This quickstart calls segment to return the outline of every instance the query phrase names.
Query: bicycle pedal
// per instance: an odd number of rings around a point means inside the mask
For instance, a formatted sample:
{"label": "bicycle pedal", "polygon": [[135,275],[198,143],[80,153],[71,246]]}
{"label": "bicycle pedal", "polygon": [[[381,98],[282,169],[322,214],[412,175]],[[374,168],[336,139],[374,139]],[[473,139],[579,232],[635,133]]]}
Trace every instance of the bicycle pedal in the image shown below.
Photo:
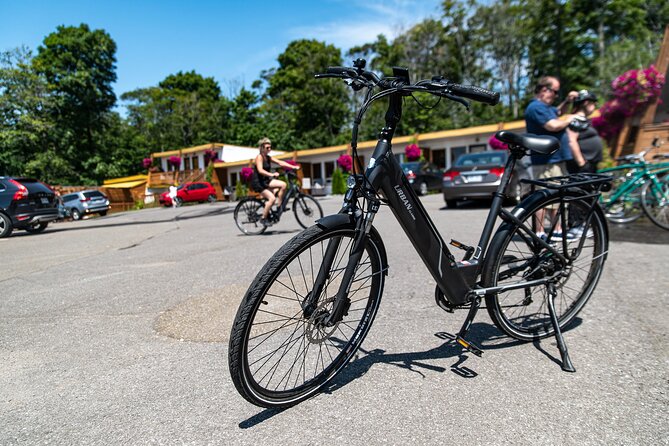
{"label": "bicycle pedal", "polygon": [[459,249],[466,251],[466,253],[464,259],[467,260],[473,255],[475,251],[475,247],[470,246],[460,242],[452,238],[449,244]]}
{"label": "bicycle pedal", "polygon": [[479,347],[472,343],[467,341],[463,338],[459,336],[456,337],[456,342],[461,345],[464,349],[470,352],[479,357],[481,357],[483,353],[483,352]]}

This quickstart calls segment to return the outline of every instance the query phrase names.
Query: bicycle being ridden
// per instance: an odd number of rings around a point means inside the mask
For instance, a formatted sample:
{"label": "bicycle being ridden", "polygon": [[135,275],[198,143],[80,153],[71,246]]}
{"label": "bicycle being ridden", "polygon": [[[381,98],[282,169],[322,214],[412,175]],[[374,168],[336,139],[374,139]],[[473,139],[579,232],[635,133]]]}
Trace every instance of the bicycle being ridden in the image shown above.
{"label": "bicycle being ridden", "polygon": [[[403,98],[421,92],[469,105],[465,98],[495,105],[500,95],[477,87],[459,85],[438,77],[411,83],[407,69],[394,68],[394,77],[382,78],[365,69],[365,60],[357,60],[352,67],[330,67],[322,77],[341,78],[356,91],[365,89],[365,99],[353,123],[351,149],[357,161],[357,131],[363,115],[373,101],[388,97],[387,120],[365,171],[357,170],[350,177],[342,209],[292,238],[268,260],[250,286],[241,303],[232,328],[229,347],[229,367],[234,384],[242,396],[254,404],[266,407],[289,407],[319,392],[350,361],[370,329],[379,306],[390,263],[381,235],[372,224],[382,204],[389,207],[436,282],[435,301],[447,312],[465,308],[468,313],[455,341],[466,350],[479,356],[483,352],[465,338],[484,298],[492,321],[506,334],[524,342],[555,335],[562,358],[562,369],[574,372],[561,331],[574,319],[593,293],[609,250],[606,220],[598,203],[599,193],[610,182],[606,175],[589,174],[530,181],[541,188],[528,196],[511,212],[501,207],[514,164],[531,150],[546,155],[558,149],[559,141],[549,136],[519,135],[507,131],[497,132],[496,137],[509,145],[510,155],[478,243],[470,246],[452,239],[451,244],[465,252],[460,261],[455,258],[411,187],[392,151],[392,140],[401,116]],[[554,239],[556,227],[568,232],[570,224],[582,228],[580,237]],[[554,211],[555,218],[536,221],[546,208]],[[541,227],[546,237],[538,237],[536,228]],[[576,222],[569,214],[580,216]]]}
{"label": "bicycle being ridden", "polygon": [[247,197],[240,200],[234,211],[234,220],[241,232],[247,235],[256,235],[264,233],[269,226],[279,223],[282,215],[288,208],[289,204],[292,198],[292,209],[297,222],[303,229],[312,225],[319,219],[323,217],[323,211],[317,200],[302,191],[297,180],[297,175],[289,167],[286,171],[287,185],[281,204],[275,208],[270,205],[266,219],[263,223],[263,211],[267,209],[268,201],[263,197]]}

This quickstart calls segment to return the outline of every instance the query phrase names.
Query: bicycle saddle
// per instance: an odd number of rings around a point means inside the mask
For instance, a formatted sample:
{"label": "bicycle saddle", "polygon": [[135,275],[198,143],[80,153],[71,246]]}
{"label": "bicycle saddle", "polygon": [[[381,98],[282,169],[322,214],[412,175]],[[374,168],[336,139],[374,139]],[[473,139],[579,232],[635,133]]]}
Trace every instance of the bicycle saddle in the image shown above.
{"label": "bicycle saddle", "polygon": [[549,155],[557,151],[560,146],[559,141],[554,137],[546,135],[523,134],[523,135],[518,134],[507,131],[500,131],[495,134],[496,138],[511,145],[520,146],[542,155]]}

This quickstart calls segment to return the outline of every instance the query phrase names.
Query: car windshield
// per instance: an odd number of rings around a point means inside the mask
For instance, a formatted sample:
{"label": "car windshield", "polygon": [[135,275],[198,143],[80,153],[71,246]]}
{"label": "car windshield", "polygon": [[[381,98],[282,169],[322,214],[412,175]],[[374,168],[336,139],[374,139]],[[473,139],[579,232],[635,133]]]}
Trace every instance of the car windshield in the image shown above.
{"label": "car windshield", "polygon": [[413,172],[420,170],[420,163],[418,162],[409,162],[407,163],[402,163],[401,166],[404,172],[415,171]]}
{"label": "car windshield", "polygon": [[186,184],[182,184],[178,186],[177,189],[177,190],[181,190],[185,188],[186,186]]}
{"label": "car windshield", "polygon": [[506,160],[506,152],[493,152],[491,153],[482,153],[462,155],[455,163],[456,166],[467,166],[490,165],[503,165]]}

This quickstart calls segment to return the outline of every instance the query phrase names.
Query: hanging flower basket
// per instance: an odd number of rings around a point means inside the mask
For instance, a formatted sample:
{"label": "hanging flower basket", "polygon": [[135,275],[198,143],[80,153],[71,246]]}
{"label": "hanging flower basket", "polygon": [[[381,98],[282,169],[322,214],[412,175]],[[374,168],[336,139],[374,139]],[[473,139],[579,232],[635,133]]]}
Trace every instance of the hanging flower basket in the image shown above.
{"label": "hanging flower basket", "polygon": [[249,167],[244,167],[241,169],[240,176],[241,180],[245,183],[249,183],[250,182],[253,175],[253,169]]}
{"label": "hanging flower basket", "polygon": [[611,84],[613,98],[604,104],[599,110],[600,115],[592,119],[593,126],[597,129],[601,136],[610,141],[619,134],[626,118],[637,115],[648,103],[657,98],[658,102],[666,78],[652,65],[645,69],[630,70],[617,77]]}
{"label": "hanging flower basket", "polygon": [[488,142],[489,146],[494,150],[507,150],[509,146],[505,143],[496,138],[494,134],[489,138]]}
{"label": "hanging flower basket", "polygon": [[142,164],[145,169],[147,169],[151,167],[153,163],[153,160],[150,158],[144,158]]}
{"label": "hanging flower basket", "polygon": [[343,172],[350,172],[352,169],[353,161],[351,155],[346,154],[342,154],[337,160],[337,165],[341,168]]}
{"label": "hanging flower basket", "polygon": [[417,144],[410,144],[405,147],[405,155],[408,161],[416,161],[420,159],[421,155],[421,151]]}
{"label": "hanging flower basket", "polygon": [[177,169],[181,166],[181,158],[177,156],[170,156],[167,160],[168,165],[170,165]]}
{"label": "hanging flower basket", "polygon": [[204,153],[204,159],[205,165],[209,165],[209,163],[214,162],[218,160],[218,154],[215,150],[207,149]]}

